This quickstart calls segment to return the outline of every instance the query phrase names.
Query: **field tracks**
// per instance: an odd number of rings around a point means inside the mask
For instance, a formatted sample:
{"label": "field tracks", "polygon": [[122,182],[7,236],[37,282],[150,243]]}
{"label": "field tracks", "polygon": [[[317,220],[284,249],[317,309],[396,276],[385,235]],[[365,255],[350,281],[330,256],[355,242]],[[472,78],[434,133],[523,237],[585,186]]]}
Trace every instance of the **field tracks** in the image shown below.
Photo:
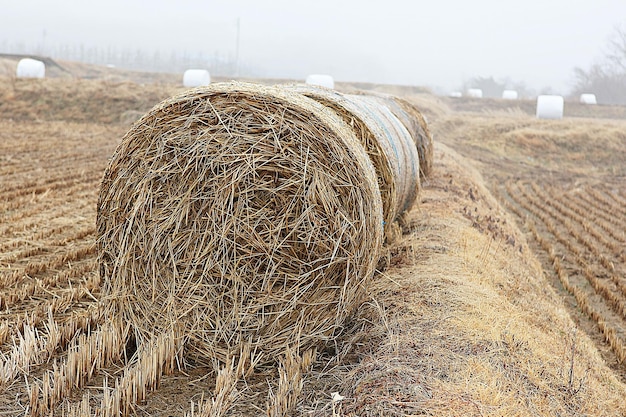
{"label": "field tracks", "polygon": [[506,205],[521,221],[547,256],[544,266],[545,270],[554,274],[564,290],[571,295],[582,312],[595,323],[618,363],[626,363],[626,278],[624,274],[624,224],[626,217],[616,207],[617,201],[606,198],[605,193],[587,188],[581,192],[565,192],[555,187],[541,185],[535,182],[509,180],[505,183],[501,196]]}

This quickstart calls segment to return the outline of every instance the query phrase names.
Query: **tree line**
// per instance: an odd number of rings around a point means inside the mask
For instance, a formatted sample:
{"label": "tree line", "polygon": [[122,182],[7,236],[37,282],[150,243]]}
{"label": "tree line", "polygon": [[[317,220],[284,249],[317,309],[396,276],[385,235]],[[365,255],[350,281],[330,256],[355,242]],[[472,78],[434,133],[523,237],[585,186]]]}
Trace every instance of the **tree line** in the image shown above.
{"label": "tree line", "polygon": [[25,54],[34,53],[38,55],[51,57],[56,59],[82,62],[99,65],[112,65],[127,69],[143,71],[178,73],[190,68],[198,68],[207,69],[213,74],[218,75],[231,76],[239,73],[252,71],[244,64],[238,63],[234,56],[222,54],[217,52],[210,54],[204,52],[184,50],[174,50],[167,52],[159,50],[152,50],[125,48],[94,46],[64,44],[60,45],[45,45],[42,41],[34,46],[23,42],[11,43],[5,40],[0,43],[0,52],[7,53]]}
{"label": "tree line", "polygon": [[626,23],[615,29],[607,44],[606,52],[601,60],[595,63],[588,69],[578,68],[574,68],[575,83],[573,91],[578,94],[585,93],[592,93],[596,94],[598,102],[602,104],[615,104],[626,105]]}
{"label": "tree line", "polygon": [[[598,104],[626,105],[626,24],[616,27],[609,39],[604,56],[597,62],[593,64],[587,69],[578,67],[573,69],[574,82],[570,94],[571,99],[578,99],[582,93],[595,93]],[[497,80],[492,77],[475,77],[466,81],[463,86],[464,92],[468,88],[480,88],[483,92],[483,97],[500,98],[504,89],[512,89],[518,91],[520,98],[531,98],[537,94],[522,82],[516,82],[510,79]],[[547,88],[539,92],[539,94],[551,94],[551,89]]]}

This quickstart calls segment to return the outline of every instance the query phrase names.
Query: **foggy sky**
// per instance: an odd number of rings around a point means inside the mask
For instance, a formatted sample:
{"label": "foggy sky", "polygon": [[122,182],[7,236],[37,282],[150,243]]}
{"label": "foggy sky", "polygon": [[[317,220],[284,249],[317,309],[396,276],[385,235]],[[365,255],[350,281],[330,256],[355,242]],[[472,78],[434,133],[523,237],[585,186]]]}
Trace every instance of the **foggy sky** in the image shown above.
{"label": "foggy sky", "polygon": [[0,0],[0,42],[37,44],[56,45],[67,44],[138,49],[168,53],[175,49],[219,54],[234,57],[237,45],[237,21],[239,21],[239,61],[261,69],[270,77],[304,78],[311,73],[330,73],[339,81],[362,81],[422,85],[450,90],[459,88],[465,80],[477,76],[524,81],[534,90],[551,86],[554,92],[565,94],[571,86],[573,67],[586,68],[601,57],[609,36],[617,24],[626,23],[626,0],[431,0],[425,1],[371,0],[234,0],[210,1],[188,0],[120,0],[92,1]]}

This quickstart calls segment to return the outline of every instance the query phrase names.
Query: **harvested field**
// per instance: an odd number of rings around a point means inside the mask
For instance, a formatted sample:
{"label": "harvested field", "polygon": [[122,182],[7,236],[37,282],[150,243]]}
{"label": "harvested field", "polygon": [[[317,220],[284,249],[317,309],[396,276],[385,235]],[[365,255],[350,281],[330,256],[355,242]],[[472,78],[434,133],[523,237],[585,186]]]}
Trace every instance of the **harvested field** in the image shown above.
{"label": "harvested field", "polygon": [[[439,127],[447,133],[448,143],[471,157],[474,163],[486,176],[495,196],[514,215],[543,265],[546,276],[558,293],[562,295],[573,318],[596,342],[605,359],[623,379],[626,374],[626,244],[626,212],[624,208],[626,188],[626,167],[622,160],[626,149],[626,122],[613,119],[572,119],[555,122],[536,121],[519,114],[472,115],[466,113],[441,119]],[[479,124],[470,119],[481,120]],[[609,108],[610,115],[615,109]]]}
{"label": "harvested field", "polygon": [[[100,183],[109,159],[134,119],[120,117],[127,112],[142,114],[179,87],[173,84],[120,84],[111,95],[110,81],[60,79],[24,84],[0,77],[3,105],[0,119],[0,415],[95,415],[116,415],[117,410],[133,415],[207,415],[403,416],[408,415],[626,415],[626,373],[624,350],[626,322],[625,263],[626,194],[625,121],[605,117],[547,122],[496,108],[454,110],[447,101],[410,91],[404,96],[426,114],[435,140],[432,174],[422,184],[418,205],[406,216],[401,239],[387,247],[361,307],[349,318],[333,344],[313,351],[292,351],[251,374],[243,361],[196,363],[185,356],[176,334],[165,332],[137,347],[132,344],[128,324],[103,314],[101,283],[96,261],[96,207]],[[57,103],[62,97],[76,97],[72,108]],[[39,88],[57,98],[38,101]],[[346,398],[333,403],[333,391]]]}

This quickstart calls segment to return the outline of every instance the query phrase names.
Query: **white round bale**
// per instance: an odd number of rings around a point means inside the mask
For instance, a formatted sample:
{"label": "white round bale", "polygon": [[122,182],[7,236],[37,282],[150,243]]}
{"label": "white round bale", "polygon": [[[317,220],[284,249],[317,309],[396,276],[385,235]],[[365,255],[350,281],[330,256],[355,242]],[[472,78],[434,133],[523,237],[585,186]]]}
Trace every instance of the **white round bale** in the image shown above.
{"label": "white round bale", "polygon": [[189,69],[184,72],[183,79],[183,83],[184,87],[197,87],[209,85],[211,81],[210,73],[206,70],[202,69]]}
{"label": "white round bale", "polygon": [[309,74],[306,79],[306,84],[316,85],[324,87],[331,89],[334,89],[334,80],[331,75],[323,74]]}
{"label": "white round bale", "polygon": [[542,119],[563,119],[564,104],[564,100],[562,96],[556,95],[541,95],[537,97],[536,117]]}
{"label": "white round bale", "polygon": [[454,91],[449,94],[449,97],[454,98],[461,98],[462,96],[462,92],[458,91]]}
{"label": "white round bale", "polygon": [[475,88],[471,88],[467,90],[467,94],[469,97],[476,98],[482,98],[483,96],[483,94],[482,89]]}
{"label": "white round bale", "polygon": [[594,105],[597,104],[597,100],[595,94],[587,93],[582,93],[580,97],[580,103],[585,104],[590,104]]}
{"label": "white round bale", "polygon": [[16,73],[16,78],[45,78],[45,64],[41,61],[33,59],[28,58],[24,58],[19,61],[17,66]]}
{"label": "white round bale", "polygon": [[502,98],[504,99],[511,100],[517,100],[518,98],[518,92],[515,90],[504,90],[502,94]]}

